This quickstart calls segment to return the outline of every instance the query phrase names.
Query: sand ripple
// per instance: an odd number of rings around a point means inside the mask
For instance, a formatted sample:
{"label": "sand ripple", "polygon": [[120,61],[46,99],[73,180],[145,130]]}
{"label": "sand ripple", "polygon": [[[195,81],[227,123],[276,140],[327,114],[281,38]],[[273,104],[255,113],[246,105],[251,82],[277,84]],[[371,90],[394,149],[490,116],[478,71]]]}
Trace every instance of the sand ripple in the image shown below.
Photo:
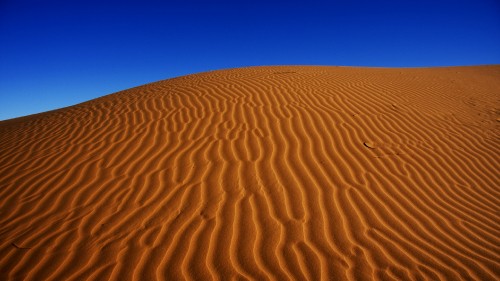
{"label": "sand ripple", "polygon": [[0,122],[0,280],[422,280],[500,280],[500,176],[499,113],[500,66],[417,69],[394,69],[284,66],[280,67],[256,67],[209,72],[162,81],[124,91],[60,110]]}

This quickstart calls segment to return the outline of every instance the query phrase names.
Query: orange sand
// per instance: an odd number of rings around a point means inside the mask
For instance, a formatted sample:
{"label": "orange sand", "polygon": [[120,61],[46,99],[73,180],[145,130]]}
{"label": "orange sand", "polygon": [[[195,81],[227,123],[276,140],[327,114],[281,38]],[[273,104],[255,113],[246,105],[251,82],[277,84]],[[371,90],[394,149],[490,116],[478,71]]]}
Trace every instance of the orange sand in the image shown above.
{"label": "orange sand", "polygon": [[498,280],[500,276],[500,156],[499,130],[500,66],[403,69],[283,66],[279,67],[256,67],[209,72],[162,81],[120,92],[63,109],[0,122],[0,280],[356,280]]}

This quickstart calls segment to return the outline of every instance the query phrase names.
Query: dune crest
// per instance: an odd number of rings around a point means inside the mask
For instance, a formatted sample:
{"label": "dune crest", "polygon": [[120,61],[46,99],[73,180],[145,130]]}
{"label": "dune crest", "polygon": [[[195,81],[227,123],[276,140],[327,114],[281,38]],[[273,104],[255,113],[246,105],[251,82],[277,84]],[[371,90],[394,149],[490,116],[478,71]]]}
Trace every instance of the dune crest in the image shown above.
{"label": "dune crest", "polygon": [[215,71],[166,80],[127,90],[63,109],[0,122],[0,280],[414,280],[500,280],[500,177],[499,112],[500,66],[402,69],[291,66],[255,67]]}

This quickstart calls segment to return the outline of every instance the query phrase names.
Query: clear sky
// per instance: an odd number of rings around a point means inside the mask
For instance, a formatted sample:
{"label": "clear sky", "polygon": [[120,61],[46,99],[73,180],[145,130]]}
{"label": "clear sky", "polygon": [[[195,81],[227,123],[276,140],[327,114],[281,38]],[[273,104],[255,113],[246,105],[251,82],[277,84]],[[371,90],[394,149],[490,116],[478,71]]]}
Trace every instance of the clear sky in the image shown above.
{"label": "clear sky", "polygon": [[0,0],[0,120],[21,116],[67,106],[146,83],[192,73],[227,68],[258,65],[323,65],[404,67],[500,64],[500,0],[444,0],[300,1],[216,1],[165,0],[161,1],[139,0],[135,1],[77,0],[56,1],[46,0]]}

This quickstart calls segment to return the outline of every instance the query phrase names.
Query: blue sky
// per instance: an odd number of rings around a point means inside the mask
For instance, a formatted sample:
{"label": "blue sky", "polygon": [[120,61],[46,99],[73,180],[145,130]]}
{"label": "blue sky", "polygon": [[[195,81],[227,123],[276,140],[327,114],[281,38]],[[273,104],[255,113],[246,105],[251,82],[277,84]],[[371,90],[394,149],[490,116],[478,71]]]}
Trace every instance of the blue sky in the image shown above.
{"label": "blue sky", "polygon": [[126,1],[100,1],[0,0],[0,120],[41,112],[71,105],[128,88],[159,80],[198,72],[227,68],[258,65],[326,65],[404,67],[500,64],[500,0],[489,0],[341,1],[193,1]]}

